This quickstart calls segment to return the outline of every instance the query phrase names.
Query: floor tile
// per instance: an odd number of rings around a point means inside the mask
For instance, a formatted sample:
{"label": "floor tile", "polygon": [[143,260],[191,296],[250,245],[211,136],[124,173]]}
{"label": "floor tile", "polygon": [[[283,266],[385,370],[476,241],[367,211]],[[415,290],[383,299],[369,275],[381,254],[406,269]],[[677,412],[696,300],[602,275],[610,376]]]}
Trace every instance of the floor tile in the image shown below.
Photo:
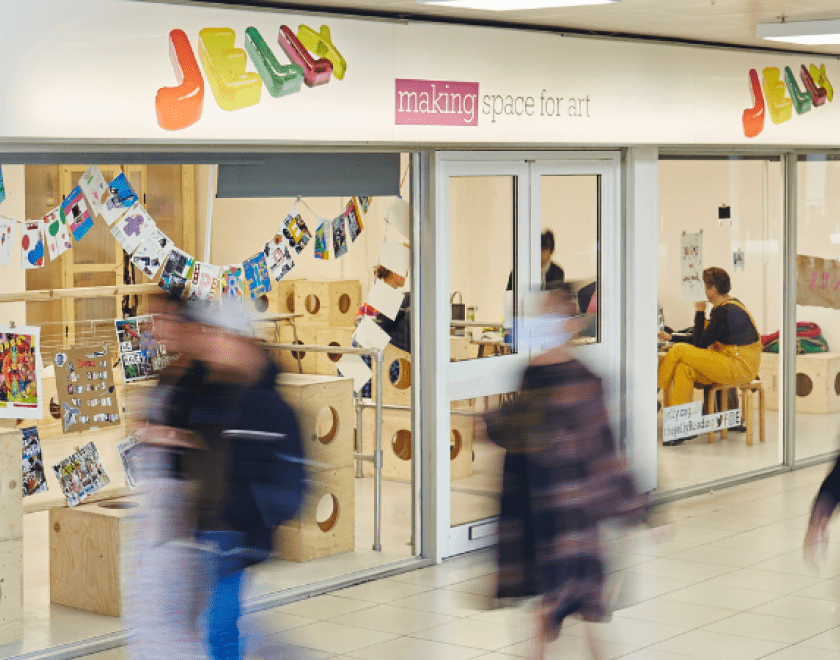
{"label": "floor tile", "polygon": [[725,603],[727,608],[741,611],[754,608],[766,603],[778,597],[778,594],[768,592],[745,589],[734,589],[702,583],[669,593],[669,599],[715,607]]}
{"label": "floor tile", "polygon": [[734,615],[738,613],[737,611],[723,608],[678,601],[665,597],[652,599],[615,612],[616,617],[645,621],[650,621],[692,628],[698,628]]}
{"label": "floor tile", "polygon": [[710,579],[706,584],[738,589],[751,589],[787,595],[818,584],[820,579],[814,576],[806,576],[751,569],[741,569]]}
{"label": "floor tile", "polygon": [[621,660],[697,660],[697,656],[692,656],[663,651],[651,649],[648,648],[637,651],[621,657]]}
{"label": "floor tile", "polygon": [[755,660],[786,647],[783,643],[724,634],[702,630],[696,630],[662,642],[651,647],[656,650],[694,656],[711,660]]}
{"label": "floor tile", "polygon": [[347,656],[364,660],[419,660],[423,659],[446,660],[468,660],[487,653],[483,650],[453,645],[410,637],[400,637],[389,641],[364,648],[358,651],[350,652]]}
{"label": "floor tile", "polygon": [[456,621],[415,633],[414,637],[451,644],[483,649],[487,651],[497,651],[529,639],[535,636],[536,630],[535,626],[511,626],[469,618]]}
{"label": "floor tile", "polygon": [[611,622],[591,624],[587,626],[578,626],[568,630],[568,635],[584,637],[588,629],[596,639],[637,648],[643,648],[690,631],[689,627],[673,625],[659,622],[644,621],[625,618],[615,617]]}
{"label": "floor tile", "polygon": [[258,629],[263,630],[269,633],[279,632],[317,622],[317,619],[299,616],[274,608],[275,609],[264,610],[249,614],[242,618],[245,625],[255,625]]}
{"label": "floor tile", "polygon": [[444,590],[436,590],[393,601],[389,605],[438,613],[456,617],[467,617],[482,611],[488,611],[494,607],[494,599],[484,596]]}
{"label": "floor tile", "polygon": [[639,564],[626,569],[626,573],[634,573],[644,575],[671,578],[698,582],[705,581],[732,571],[732,567],[724,566],[719,566],[709,563],[691,562],[671,557],[657,558],[645,563]]}
{"label": "floor tile", "polygon": [[387,633],[343,625],[328,621],[320,621],[316,623],[286,631],[283,636],[288,643],[298,646],[337,655],[350,653],[366,647],[393,639],[395,635]]}
{"label": "floor tile", "polygon": [[497,578],[495,573],[488,575],[482,576],[468,580],[451,584],[445,587],[448,590],[487,596],[494,597],[496,593],[497,585]]}
{"label": "floor tile", "polygon": [[833,628],[826,632],[803,641],[803,645],[832,651],[836,653],[840,653],[840,626]]}
{"label": "floor tile", "polygon": [[838,656],[837,652],[831,650],[805,646],[804,644],[798,644],[767,656],[762,660],[837,660]]}
{"label": "floor tile", "polygon": [[379,605],[371,608],[335,617],[329,620],[335,623],[400,635],[407,635],[457,620],[453,617],[435,613],[387,605]]}
{"label": "floor tile", "polygon": [[710,548],[709,546],[701,545],[669,555],[670,557],[687,561],[695,561],[703,563],[709,563],[722,566],[739,567],[748,567],[763,561],[767,561],[782,554],[751,549],[747,550],[728,548]]}
{"label": "floor tile", "polygon": [[347,598],[341,598],[330,595],[323,595],[284,605],[274,609],[280,612],[320,620],[325,620],[348,613],[371,607],[373,603]]}
{"label": "floor tile", "polygon": [[388,581],[379,581],[375,580],[336,591],[331,593],[333,596],[380,604],[428,591],[432,587],[404,582]]}
{"label": "floor tile", "polygon": [[831,628],[833,624],[798,620],[785,617],[766,615],[747,612],[705,626],[702,630],[793,644],[798,643],[827,631]]}
{"label": "floor tile", "polygon": [[[546,650],[546,657],[551,660],[591,660],[591,653],[589,643],[585,638],[561,634],[559,638],[550,644]],[[612,659],[624,656],[636,650],[632,647],[609,642],[598,641],[598,647],[601,651],[604,658]],[[534,658],[534,640],[529,640],[501,650],[501,653],[512,655],[523,658]]]}
{"label": "floor tile", "polygon": [[785,617],[803,621],[813,621],[835,625],[840,624],[840,604],[829,600],[809,598],[794,595],[780,598],[752,609],[754,613]]}

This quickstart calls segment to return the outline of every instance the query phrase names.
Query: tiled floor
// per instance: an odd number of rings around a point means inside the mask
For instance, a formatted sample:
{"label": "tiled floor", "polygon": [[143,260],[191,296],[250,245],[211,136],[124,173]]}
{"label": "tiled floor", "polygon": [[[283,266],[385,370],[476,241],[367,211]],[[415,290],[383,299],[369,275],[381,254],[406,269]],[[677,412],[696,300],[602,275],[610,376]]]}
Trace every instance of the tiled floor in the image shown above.
{"label": "tiled floor", "polygon": [[[609,541],[611,568],[625,580],[613,622],[593,626],[605,657],[632,660],[685,660],[701,658],[712,660],[837,660],[840,656],[840,525],[834,525],[835,537],[818,575],[803,562],[801,546],[809,504],[827,467],[821,466],[676,502],[664,508],[670,522],[664,538],[649,531],[613,531]],[[484,552],[450,560],[440,565],[361,585],[252,615],[251,623],[267,632],[269,644],[289,643],[282,658],[354,658],[362,660],[513,660],[530,656],[534,627],[530,608],[492,609],[493,554]],[[582,623],[571,619],[550,651],[550,659],[574,660],[590,658]],[[93,660],[122,660],[124,653],[119,649],[89,657]],[[279,657],[256,653],[253,657]]]}

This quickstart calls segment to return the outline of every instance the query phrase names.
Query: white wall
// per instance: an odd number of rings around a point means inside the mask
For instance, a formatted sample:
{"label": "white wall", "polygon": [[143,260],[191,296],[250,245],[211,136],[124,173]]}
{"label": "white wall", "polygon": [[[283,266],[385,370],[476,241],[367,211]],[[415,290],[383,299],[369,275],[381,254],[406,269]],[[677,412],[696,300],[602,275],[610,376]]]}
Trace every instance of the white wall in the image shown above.
{"label": "white wall", "polygon": [[[0,204],[0,213],[17,220],[25,219],[25,202],[26,204],[24,165],[3,165],[2,170],[7,199]],[[0,277],[0,293],[18,293],[26,290],[25,272],[20,267],[20,247],[15,247],[12,252],[12,260],[9,266],[2,269],[2,277]],[[0,324],[7,324],[13,320],[18,325],[25,325],[26,319],[25,302],[17,303],[0,303]],[[15,244],[19,243],[21,235],[21,228],[18,224],[14,238]]]}

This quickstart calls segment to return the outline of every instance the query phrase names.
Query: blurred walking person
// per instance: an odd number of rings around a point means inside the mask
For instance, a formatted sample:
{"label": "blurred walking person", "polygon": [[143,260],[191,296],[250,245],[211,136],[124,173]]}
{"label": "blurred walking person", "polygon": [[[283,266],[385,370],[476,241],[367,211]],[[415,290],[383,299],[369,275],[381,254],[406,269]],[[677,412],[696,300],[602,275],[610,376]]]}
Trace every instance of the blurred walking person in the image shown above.
{"label": "blurred walking person", "polygon": [[833,468],[822,483],[813,504],[804,543],[804,551],[806,560],[812,565],[818,568],[823,554],[827,553],[828,537],[828,525],[840,501],[840,457],[838,457]]}
{"label": "blurred walking person", "polygon": [[[504,463],[499,530],[497,597],[506,598],[541,597],[535,660],[544,660],[547,644],[557,638],[566,616],[578,613],[589,623],[608,619],[604,593],[604,572],[598,529],[600,522],[610,518],[644,519],[648,508],[648,498],[638,492],[624,462],[618,455],[604,404],[601,380],[572,356],[570,342],[581,324],[572,290],[565,283],[547,292],[542,316],[533,322],[530,335],[554,345],[532,360],[525,373],[522,388],[514,402],[486,416],[488,438],[507,450]],[[587,627],[593,658],[603,657]]]}

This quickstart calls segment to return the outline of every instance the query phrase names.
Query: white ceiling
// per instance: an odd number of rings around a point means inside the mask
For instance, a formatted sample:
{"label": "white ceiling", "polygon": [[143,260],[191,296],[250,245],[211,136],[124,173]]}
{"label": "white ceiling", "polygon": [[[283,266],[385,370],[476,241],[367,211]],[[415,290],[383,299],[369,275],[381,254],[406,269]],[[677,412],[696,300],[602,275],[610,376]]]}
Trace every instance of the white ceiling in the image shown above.
{"label": "white ceiling", "polygon": [[[619,3],[584,7],[500,12],[457,9],[416,3],[412,0],[318,0],[294,3],[287,0],[258,0],[252,4],[311,7],[360,10],[378,13],[424,15],[454,19],[501,21],[579,30],[640,35],[699,41],[840,54],[840,46],[815,46],[806,48],[769,42],[756,38],[757,22],[776,21],[783,15],[789,20],[810,20],[840,17],[840,0],[623,0]],[[248,4],[247,0],[238,3],[234,0],[226,0],[232,4]]]}

